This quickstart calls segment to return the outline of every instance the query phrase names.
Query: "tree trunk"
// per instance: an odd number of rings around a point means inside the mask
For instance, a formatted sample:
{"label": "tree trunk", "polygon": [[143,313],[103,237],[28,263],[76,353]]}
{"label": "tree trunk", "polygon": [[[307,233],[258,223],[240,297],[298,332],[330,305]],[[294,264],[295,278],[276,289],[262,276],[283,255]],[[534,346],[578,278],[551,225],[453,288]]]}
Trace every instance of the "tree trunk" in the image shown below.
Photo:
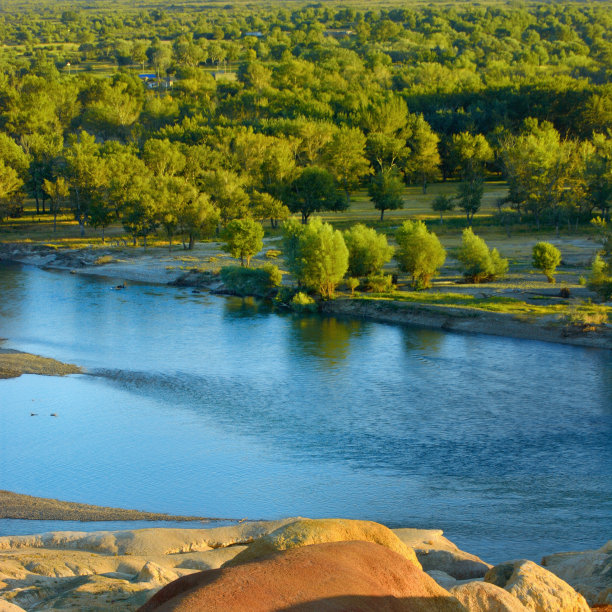
{"label": "tree trunk", "polygon": [[189,237],[188,249],[191,250],[193,250],[195,241],[193,234],[190,234]]}
{"label": "tree trunk", "polygon": [[427,181],[425,175],[423,175],[422,188],[422,193],[425,194],[427,193]]}
{"label": "tree trunk", "polygon": [[53,231],[56,232],[56,225],[57,211],[56,213],[55,211],[54,216]]}
{"label": "tree trunk", "polygon": [[384,209],[381,209],[380,221],[382,222],[384,217]]}

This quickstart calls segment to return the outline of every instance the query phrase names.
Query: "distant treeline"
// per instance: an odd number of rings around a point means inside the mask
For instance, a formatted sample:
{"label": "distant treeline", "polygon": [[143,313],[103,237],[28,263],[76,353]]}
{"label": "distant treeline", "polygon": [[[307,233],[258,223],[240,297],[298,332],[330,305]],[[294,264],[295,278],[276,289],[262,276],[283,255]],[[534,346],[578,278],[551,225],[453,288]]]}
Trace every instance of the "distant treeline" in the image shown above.
{"label": "distant treeline", "polygon": [[24,198],[33,197],[40,212],[71,208],[80,224],[104,227],[120,218],[133,237],[145,237],[162,225],[169,234],[188,234],[191,242],[214,225],[213,221],[249,217],[276,221],[298,211],[305,222],[315,210],[347,208],[352,190],[365,185],[380,212],[402,205],[397,195],[401,181],[423,184],[445,178],[461,179],[456,201],[470,219],[481,204],[482,181],[493,174],[509,180],[510,194],[498,207],[536,222],[571,223],[589,219],[594,213],[607,217],[612,199],[612,2],[543,4],[493,3],[486,5],[455,4],[347,5],[343,3],[190,3],[144,8],[121,4],[59,5],[50,2],[28,7],[8,1],[0,18],[0,218],[19,213]]}

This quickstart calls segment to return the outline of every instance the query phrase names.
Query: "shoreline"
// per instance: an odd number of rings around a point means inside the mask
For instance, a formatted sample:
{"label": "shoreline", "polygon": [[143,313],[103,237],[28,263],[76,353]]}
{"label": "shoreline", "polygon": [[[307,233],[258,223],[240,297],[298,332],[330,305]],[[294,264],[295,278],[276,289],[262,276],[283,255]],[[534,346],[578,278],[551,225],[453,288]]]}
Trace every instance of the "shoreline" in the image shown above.
{"label": "shoreline", "polygon": [[[546,318],[526,320],[507,313],[499,313],[476,309],[420,303],[410,303],[386,299],[348,298],[341,297],[321,303],[320,310],[324,314],[463,333],[492,335],[502,337],[533,340],[591,348],[612,350],[612,327],[593,331],[571,330]],[[221,281],[212,275],[196,274],[181,267],[169,265],[170,255],[153,249],[138,253],[113,252],[113,262],[96,264],[100,257],[108,254],[105,250],[85,249],[59,251],[43,245],[3,244],[0,247],[0,261],[36,266],[45,269],[59,270],[86,276],[95,276],[126,281],[207,290],[219,295],[224,293]]]}
{"label": "shoreline", "polygon": [[608,350],[612,350],[612,330],[608,329],[596,332],[569,332],[566,328],[543,321],[528,321],[520,320],[510,314],[496,313],[466,308],[438,306],[430,304],[409,303],[382,299],[350,299],[341,298],[322,303],[322,312],[330,315],[364,319],[385,323],[408,325],[453,332],[489,335],[526,340],[531,340]]}
{"label": "shoreline", "polygon": [[85,522],[132,521],[162,521],[185,522],[206,522],[223,521],[238,522],[238,519],[226,519],[207,517],[186,516],[94,505],[26,495],[0,489],[0,519],[25,520],[76,521]]}

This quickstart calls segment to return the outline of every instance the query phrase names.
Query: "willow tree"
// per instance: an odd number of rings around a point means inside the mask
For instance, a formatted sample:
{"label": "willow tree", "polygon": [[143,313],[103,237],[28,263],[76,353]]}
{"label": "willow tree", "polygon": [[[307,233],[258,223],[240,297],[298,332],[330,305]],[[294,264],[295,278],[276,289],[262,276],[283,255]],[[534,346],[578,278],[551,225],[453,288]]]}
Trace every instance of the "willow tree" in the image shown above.
{"label": "willow tree", "polygon": [[290,271],[296,279],[299,286],[319,292],[324,299],[328,299],[332,297],[338,284],[344,276],[348,268],[349,253],[341,232],[333,229],[331,225],[322,221],[319,217],[314,217],[309,224],[304,225],[293,219],[287,220],[283,225],[283,243],[285,260]]}

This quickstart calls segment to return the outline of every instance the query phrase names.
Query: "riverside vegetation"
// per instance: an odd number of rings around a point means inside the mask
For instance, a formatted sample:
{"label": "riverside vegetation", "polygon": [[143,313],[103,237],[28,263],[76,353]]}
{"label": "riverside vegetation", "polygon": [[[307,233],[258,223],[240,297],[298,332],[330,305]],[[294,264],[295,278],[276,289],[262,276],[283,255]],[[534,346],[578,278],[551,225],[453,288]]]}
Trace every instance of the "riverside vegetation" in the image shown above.
{"label": "riverside vegetation", "polygon": [[[176,239],[190,252],[199,240],[224,237],[227,251],[248,265],[262,241],[292,234],[301,247],[299,266],[291,252],[284,252],[279,262],[292,272],[300,289],[330,299],[338,286],[392,296],[403,272],[409,274],[414,290],[427,288],[439,270],[445,280],[489,281],[503,277],[519,299],[527,268],[503,251],[505,239],[520,241],[523,261],[546,233],[560,244],[601,238],[601,248],[585,249],[579,271],[561,262],[565,296],[609,300],[612,283],[608,222],[612,193],[612,111],[610,5],[515,5],[497,1],[482,7],[382,3],[378,6],[238,4],[201,12],[188,3],[167,6],[59,7],[42,1],[36,16],[12,3],[2,19],[0,138],[0,239],[6,242],[33,240],[65,246],[118,244],[152,246],[165,239],[170,251]],[[593,319],[606,320],[607,306],[563,302],[566,322],[585,312],[584,329],[593,329]],[[357,263],[367,249],[378,252],[383,237],[398,241],[396,274],[384,248],[369,264]],[[336,233],[363,223],[383,235],[376,239]],[[313,227],[298,236],[292,214]],[[401,222],[417,223],[409,245]],[[540,258],[533,265],[554,279]],[[461,248],[456,237],[467,227]],[[516,283],[516,262],[522,279]]]}

